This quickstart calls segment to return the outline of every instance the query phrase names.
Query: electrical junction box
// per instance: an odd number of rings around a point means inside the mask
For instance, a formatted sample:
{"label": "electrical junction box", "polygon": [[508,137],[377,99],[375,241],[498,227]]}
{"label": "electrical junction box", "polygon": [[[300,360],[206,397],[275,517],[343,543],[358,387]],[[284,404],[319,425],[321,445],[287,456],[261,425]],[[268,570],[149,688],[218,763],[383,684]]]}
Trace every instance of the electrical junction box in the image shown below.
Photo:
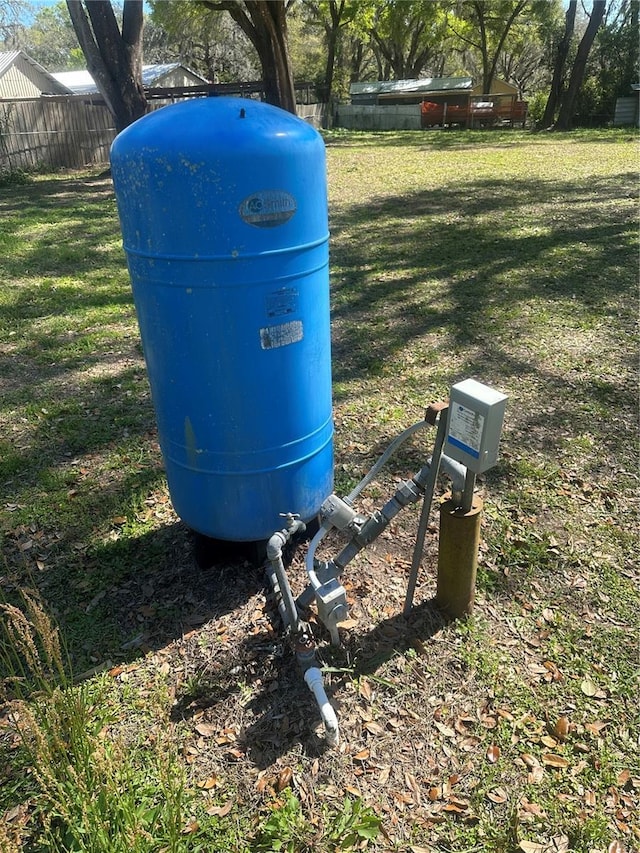
{"label": "electrical junction box", "polygon": [[463,464],[471,471],[478,474],[494,466],[497,460],[499,443],[508,396],[473,379],[467,379],[451,387],[446,441],[443,450],[445,455]]}

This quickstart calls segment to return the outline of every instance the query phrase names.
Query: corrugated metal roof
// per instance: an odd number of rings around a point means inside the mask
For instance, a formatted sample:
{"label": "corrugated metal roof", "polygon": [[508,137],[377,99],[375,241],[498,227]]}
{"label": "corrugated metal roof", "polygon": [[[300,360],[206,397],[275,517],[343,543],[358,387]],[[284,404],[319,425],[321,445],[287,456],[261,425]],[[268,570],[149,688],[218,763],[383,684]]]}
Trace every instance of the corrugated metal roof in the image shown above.
{"label": "corrugated metal roof", "polygon": [[470,77],[442,77],[438,78],[423,78],[408,80],[361,82],[350,84],[350,95],[357,95],[412,94],[429,93],[447,91],[466,91],[471,90],[474,80]]}
{"label": "corrugated metal roof", "polygon": [[86,70],[73,71],[54,73],[52,76],[59,82],[75,94],[96,94],[98,90],[93,78]]}
{"label": "corrugated metal roof", "polygon": [[[77,94],[98,94],[98,88],[91,74],[86,70],[77,70],[79,71],[61,72],[53,75],[55,79],[62,83]],[[161,64],[145,65],[142,69],[142,82],[144,87],[151,87],[173,71],[179,68],[183,68],[204,83],[209,81],[191,71],[179,62]]]}

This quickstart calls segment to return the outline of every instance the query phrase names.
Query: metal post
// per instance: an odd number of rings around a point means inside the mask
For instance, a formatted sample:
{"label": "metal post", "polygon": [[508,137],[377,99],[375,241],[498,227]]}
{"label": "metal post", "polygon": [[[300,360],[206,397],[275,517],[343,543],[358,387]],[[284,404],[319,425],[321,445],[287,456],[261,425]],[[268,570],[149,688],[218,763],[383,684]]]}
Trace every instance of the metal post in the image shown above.
{"label": "metal post", "polygon": [[424,544],[435,486],[438,474],[446,433],[448,408],[443,408],[438,415],[438,427],[423,500],[416,541],[413,554],[404,607],[403,614],[407,618],[411,611],[420,564],[422,559]]}

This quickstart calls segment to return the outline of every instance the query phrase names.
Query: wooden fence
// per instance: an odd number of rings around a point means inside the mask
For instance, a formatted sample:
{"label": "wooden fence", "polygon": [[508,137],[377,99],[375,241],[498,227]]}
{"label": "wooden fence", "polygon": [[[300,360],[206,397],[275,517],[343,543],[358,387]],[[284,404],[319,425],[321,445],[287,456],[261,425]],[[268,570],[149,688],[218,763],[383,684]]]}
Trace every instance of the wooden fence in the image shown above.
{"label": "wooden fence", "polygon": [[[19,170],[74,168],[108,164],[109,150],[116,133],[113,119],[103,102],[93,102],[90,98],[42,98],[23,100],[0,101],[0,173]],[[317,126],[321,124],[327,111],[323,104],[299,105],[298,113],[307,121]],[[149,110],[155,110],[174,101],[155,99],[149,102]]]}
{"label": "wooden fence", "polygon": [[104,105],[70,99],[63,101],[39,98],[30,100],[0,102],[0,172],[21,169],[29,170],[39,168],[81,168],[87,165],[108,163],[110,145],[115,135],[115,128],[110,113]]}

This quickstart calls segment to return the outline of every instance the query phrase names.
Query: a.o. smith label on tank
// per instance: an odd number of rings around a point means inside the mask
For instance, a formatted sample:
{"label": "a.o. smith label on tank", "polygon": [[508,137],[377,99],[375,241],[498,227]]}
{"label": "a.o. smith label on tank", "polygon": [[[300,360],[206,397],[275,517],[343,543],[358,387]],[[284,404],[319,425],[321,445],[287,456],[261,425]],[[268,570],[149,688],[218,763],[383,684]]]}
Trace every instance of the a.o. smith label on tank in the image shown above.
{"label": "a.o. smith label on tank", "polygon": [[303,323],[299,320],[289,322],[260,329],[260,334],[261,348],[265,350],[272,349],[295,343],[303,339]]}
{"label": "a.o. smith label on tank", "polygon": [[267,190],[254,193],[243,200],[240,205],[239,212],[242,219],[249,224],[261,227],[274,227],[285,223],[295,214],[297,207],[295,199],[289,193],[279,190]]}

